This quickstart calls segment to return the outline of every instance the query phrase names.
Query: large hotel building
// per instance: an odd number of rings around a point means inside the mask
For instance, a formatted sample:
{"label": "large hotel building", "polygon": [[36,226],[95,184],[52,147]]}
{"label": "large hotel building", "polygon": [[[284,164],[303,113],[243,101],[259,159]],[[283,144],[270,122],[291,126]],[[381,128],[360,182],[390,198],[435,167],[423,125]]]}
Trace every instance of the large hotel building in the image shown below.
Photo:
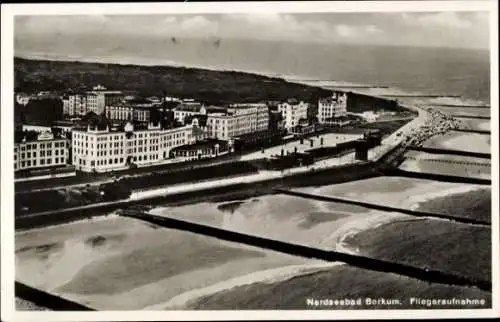
{"label": "large hotel building", "polygon": [[68,151],[67,140],[62,138],[56,138],[50,133],[40,133],[37,138],[37,140],[27,141],[15,144],[14,149],[14,171],[22,170],[44,168],[58,166],[62,166],[68,163]]}
{"label": "large hotel building", "polygon": [[327,124],[333,121],[337,118],[345,116],[347,112],[347,96],[345,93],[341,93],[335,92],[332,97],[325,98],[318,100],[318,112],[317,114],[318,122],[322,124]]}
{"label": "large hotel building", "polygon": [[301,120],[307,120],[308,114],[309,104],[301,101],[293,100],[295,99],[290,99],[289,101],[278,104],[278,111],[280,111],[283,117],[284,123],[284,127],[289,130],[293,129],[299,125]]}
{"label": "large hotel building", "polygon": [[84,115],[89,112],[93,112],[97,114],[103,114],[107,105],[115,105],[122,101],[124,97],[123,93],[120,91],[111,91],[99,85],[91,91],[79,94],[73,94],[63,98],[63,114],[72,116],[75,115]]}
{"label": "large hotel building", "polygon": [[72,151],[73,158],[72,162],[76,169],[87,172],[102,172],[126,169],[132,164],[141,165],[153,165],[171,157],[170,152],[174,147],[194,143],[195,139],[193,135],[193,126],[190,125],[176,128],[165,129],[161,128],[160,124],[154,126],[151,122],[145,129],[135,129],[131,123],[127,123],[123,129],[112,129],[107,125],[102,127],[96,126],[89,126],[84,129],[74,129],[72,137]]}
{"label": "large hotel building", "polygon": [[208,137],[221,140],[229,140],[240,135],[268,130],[269,123],[269,111],[267,105],[263,103],[259,103],[257,104],[236,104],[230,105],[226,112],[220,113],[209,113],[207,119],[207,127]]}

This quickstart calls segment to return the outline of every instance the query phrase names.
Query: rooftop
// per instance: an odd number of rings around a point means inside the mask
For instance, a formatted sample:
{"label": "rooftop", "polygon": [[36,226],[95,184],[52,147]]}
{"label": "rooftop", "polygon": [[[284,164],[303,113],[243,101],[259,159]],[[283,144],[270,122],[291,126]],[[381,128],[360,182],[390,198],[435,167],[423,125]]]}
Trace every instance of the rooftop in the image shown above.
{"label": "rooftop", "polygon": [[197,142],[193,144],[189,144],[176,147],[172,149],[172,151],[189,150],[194,150],[206,148],[213,148],[217,143],[220,147],[224,147],[228,144],[226,143],[228,142],[215,139],[208,139],[206,140]]}

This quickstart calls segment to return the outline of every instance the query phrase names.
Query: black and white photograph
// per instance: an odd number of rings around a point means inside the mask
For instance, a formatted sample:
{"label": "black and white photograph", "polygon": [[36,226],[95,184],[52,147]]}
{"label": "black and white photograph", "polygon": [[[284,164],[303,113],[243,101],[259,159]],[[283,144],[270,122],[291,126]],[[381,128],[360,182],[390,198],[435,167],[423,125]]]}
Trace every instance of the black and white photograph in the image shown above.
{"label": "black and white photograph", "polygon": [[2,321],[152,320],[402,318],[499,316],[498,107],[498,1],[391,1],[152,3],[2,4],[1,204],[2,208]]}

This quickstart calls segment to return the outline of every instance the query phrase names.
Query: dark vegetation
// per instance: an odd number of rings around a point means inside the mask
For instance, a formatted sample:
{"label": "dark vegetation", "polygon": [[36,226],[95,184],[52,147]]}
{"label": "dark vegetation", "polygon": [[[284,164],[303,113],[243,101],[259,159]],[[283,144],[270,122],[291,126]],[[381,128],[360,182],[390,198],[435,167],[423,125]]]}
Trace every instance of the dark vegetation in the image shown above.
{"label": "dark vegetation", "polygon": [[370,110],[375,111],[387,110],[396,111],[402,110],[396,100],[385,99],[356,93],[356,94],[348,92],[348,96],[347,105],[347,109],[349,112],[358,113]]}
{"label": "dark vegetation", "polygon": [[26,106],[21,105],[16,102],[14,111],[14,115],[16,123],[35,123],[40,125],[44,125],[51,126],[55,121],[63,119],[63,104],[61,99],[55,98],[41,98],[39,99],[31,99]]}
{"label": "dark vegetation", "polygon": [[250,102],[274,100],[283,100],[293,97],[311,102],[315,102],[321,97],[331,96],[331,91],[299,84],[289,83],[281,79],[240,72],[215,71],[193,68],[162,66],[146,66],[56,61],[33,60],[15,58],[14,62],[15,74],[15,92],[34,93],[40,91],[52,91],[61,92],[71,89],[78,91],[90,89],[97,84],[101,84],[110,89],[117,89],[137,92],[143,96],[161,95],[166,94],[185,98],[189,97],[211,104],[221,104],[236,102]]}

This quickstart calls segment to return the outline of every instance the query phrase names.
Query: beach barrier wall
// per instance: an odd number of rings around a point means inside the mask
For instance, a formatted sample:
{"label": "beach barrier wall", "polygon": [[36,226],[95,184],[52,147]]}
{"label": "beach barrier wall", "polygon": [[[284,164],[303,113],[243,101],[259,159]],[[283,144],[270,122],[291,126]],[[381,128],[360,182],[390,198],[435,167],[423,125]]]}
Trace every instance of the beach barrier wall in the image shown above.
{"label": "beach barrier wall", "polygon": [[438,174],[432,173],[418,172],[408,171],[397,168],[388,168],[383,170],[384,174],[390,176],[396,176],[412,178],[432,180],[445,182],[460,183],[474,184],[483,185],[491,185],[491,179],[476,178],[470,177],[457,176]]}
{"label": "beach barrier wall", "polygon": [[94,309],[49,293],[29,286],[22,283],[15,281],[15,296],[20,298],[31,302],[41,307],[56,311],[95,311]]}
{"label": "beach barrier wall", "polygon": [[454,128],[453,131],[457,132],[474,133],[480,134],[491,135],[491,131],[485,130],[476,130],[470,129]]}
{"label": "beach barrier wall", "polygon": [[292,196],[322,201],[342,203],[378,210],[389,212],[397,212],[418,217],[425,217],[443,219],[467,224],[491,226],[490,222],[468,218],[435,213],[425,212],[412,210],[403,208],[393,207],[372,203],[343,198],[328,196],[324,196],[282,189],[275,189],[280,193]]}
{"label": "beach barrier wall", "polygon": [[491,119],[491,117],[489,116],[470,115],[463,114],[453,114],[450,116],[457,118],[477,119]]}
{"label": "beach barrier wall", "polygon": [[449,104],[437,104],[439,105],[434,105],[432,106],[443,107],[449,107],[466,108],[477,108],[488,109],[492,108],[488,105],[467,105]]}
{"label": "beach barrier wall", "polygon": [[475,278],[463,276],[426,268],[421,268],[399,263],[386,261],[367,257],[320,249],[246,234],[194,223],[172,218],[162,217],[141,212],[122,212],[121,216],[133,218],[155,224],[163,227],[180,230],[217,238],[223,240],[262,248],[302,257],[319,259],[327,261],[336,261],[343,262],[352,266],[379,272],[392,273],[433,283],[474,287],[477,287],[484,291],[491,292],[491,281]]}
{"label": "beach barrier wall", "polygon": [[438,148],[422,147],[414,146],[410,146],[406,149],[417,151],[430,153],[435,154],[443,154],[452,155],[463,156],[480,158],[491,159],[491,155],[490,153],[486,153],[472,152],[459,150],[445,149]]}
{"label": "beach barrier wall", "polygon": [[422,158],[418,157],[406,156],[405,159],[420,161],[439,163],[446,163],[452,165],[468,166],[479,167],[483,167],[487,170],[491,170],[491,163],[471,162],[466,161],[450,160],[443,159],[429,158]]}

